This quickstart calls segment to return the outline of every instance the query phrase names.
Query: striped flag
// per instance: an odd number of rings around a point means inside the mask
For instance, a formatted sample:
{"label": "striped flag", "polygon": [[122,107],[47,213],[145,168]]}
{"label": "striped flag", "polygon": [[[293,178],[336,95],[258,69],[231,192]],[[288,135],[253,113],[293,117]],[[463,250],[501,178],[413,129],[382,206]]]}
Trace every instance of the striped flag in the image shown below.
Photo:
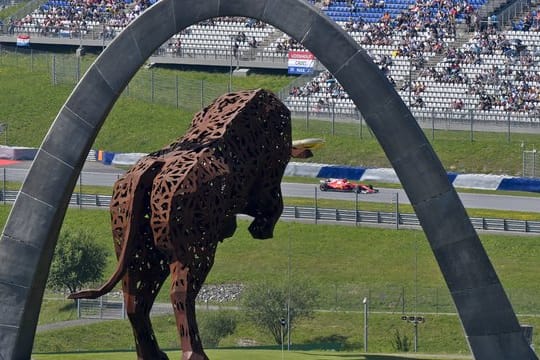
{"label": "striped flag", "polygon": [[30,46],[30,36],[25,34],[21,34],[17,36],[17,40],[16,45],[19,46]]}

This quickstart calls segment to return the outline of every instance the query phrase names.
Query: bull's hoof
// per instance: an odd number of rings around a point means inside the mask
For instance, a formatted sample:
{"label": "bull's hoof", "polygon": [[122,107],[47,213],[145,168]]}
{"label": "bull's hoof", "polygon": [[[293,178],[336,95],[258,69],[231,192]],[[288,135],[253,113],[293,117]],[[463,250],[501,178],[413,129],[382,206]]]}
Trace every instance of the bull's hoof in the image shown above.
{"label": "bull's hoof", "polygon": [[137,359],[140,360],[169,360],[168,356],[163,352],[159,350],[157,353],[157,354],[152,355],[138,356]]}
{"label": "bull's hoof", "polygon": [[269,239],[273,237],[273,226],[256,224],[255,222],[256,221],[252,222],[248,229],[254,239]]}

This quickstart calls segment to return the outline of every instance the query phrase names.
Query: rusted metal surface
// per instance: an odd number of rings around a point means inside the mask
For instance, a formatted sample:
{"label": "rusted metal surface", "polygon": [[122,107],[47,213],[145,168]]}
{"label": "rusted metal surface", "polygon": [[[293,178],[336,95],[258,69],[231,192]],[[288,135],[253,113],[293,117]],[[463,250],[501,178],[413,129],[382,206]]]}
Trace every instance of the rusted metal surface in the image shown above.
{"label": "rusted metal surface", "polygon": [[[132,325],[139,359],[151,360],[168,358],[159,348],[152,329],[149,313],[156,296],[166,278],[172,276],[170,296],[174,311],[184,359],[196,360],[207,359],[201,344],[195,314],[195,299],[213,264],[218,243],[234,234],[236,227],[236,214],[242,213],[254,217],[249,229],[254,238],[263,239],[272,237],[274,227],[284,208],[280,185],[283,173],[292,153],[290,115],[289,110],[272,94],[262,89],[223,95],[207,108],[196,114],[186,134],[166,147],[144,157],[115,184],[110,209],[115,250],[119,261],[117,270],[102,288],[71,294],[71,298],[95,298],[109,291],[121,280],[127,313]],[[306,153],[300,150],[296,155]]]}

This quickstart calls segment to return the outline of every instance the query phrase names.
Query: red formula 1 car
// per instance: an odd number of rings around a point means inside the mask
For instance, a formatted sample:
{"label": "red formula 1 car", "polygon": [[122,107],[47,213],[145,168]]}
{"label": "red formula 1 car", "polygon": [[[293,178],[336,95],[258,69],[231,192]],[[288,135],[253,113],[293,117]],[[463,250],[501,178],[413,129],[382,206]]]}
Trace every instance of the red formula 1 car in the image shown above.
{"label": "red formula 1 car", "polygon": [[355,183],[350,181],[346,179],[326,179],[320,181],[320,190],[323,191],[353,192],[365,194],[376,193],[379,191],[373,188],[373,186],[369,184]]}

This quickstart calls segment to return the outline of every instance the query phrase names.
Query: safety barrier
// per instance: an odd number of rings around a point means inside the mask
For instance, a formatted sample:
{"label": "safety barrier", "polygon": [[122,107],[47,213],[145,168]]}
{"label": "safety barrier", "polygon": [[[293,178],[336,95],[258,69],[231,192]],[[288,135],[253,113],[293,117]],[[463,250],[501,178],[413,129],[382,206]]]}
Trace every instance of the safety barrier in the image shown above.
{"label": "safety barrier", "polygon": [[[314,223],[323,222],[329,222],[347,224],[372,224],[393,226],[397,228],[401,226],[412,227],[420,227],[419,221],[415,214],[411,213],[402,213],[398,211],[390,212],[376,211],[354,210],[299,206],[285,206],[281,217],[284,219],[291,219],[305,221],[309,221]],[[540,233],[540,221],[519,220],[494,218],[470,218],[475,229],[479,230],[509,232],[526,233]],[[94,194],[84,194],[74,193],[71,198],[69,205],[72,207],[87,208],[99,208],[108,207],[111,200],[111,196]],[[7,203],[13,203],[17,195],[18,191],[0,191],[0,201]]]}
{"label": "safety barrier", "polygon": [[[300,163],[289,162],[285,172],[285,176],[304,176],[308,175],[319,178],[345,178],[358,181],[369,182],[400,183],[393,169],[389,168],[367,168],[339,165]],[[464,174],[448,173],[448,179],[455,187],[462,188],[493,190],[540,192],[540,178],[523,178],[501,175],[479,174]]]}

